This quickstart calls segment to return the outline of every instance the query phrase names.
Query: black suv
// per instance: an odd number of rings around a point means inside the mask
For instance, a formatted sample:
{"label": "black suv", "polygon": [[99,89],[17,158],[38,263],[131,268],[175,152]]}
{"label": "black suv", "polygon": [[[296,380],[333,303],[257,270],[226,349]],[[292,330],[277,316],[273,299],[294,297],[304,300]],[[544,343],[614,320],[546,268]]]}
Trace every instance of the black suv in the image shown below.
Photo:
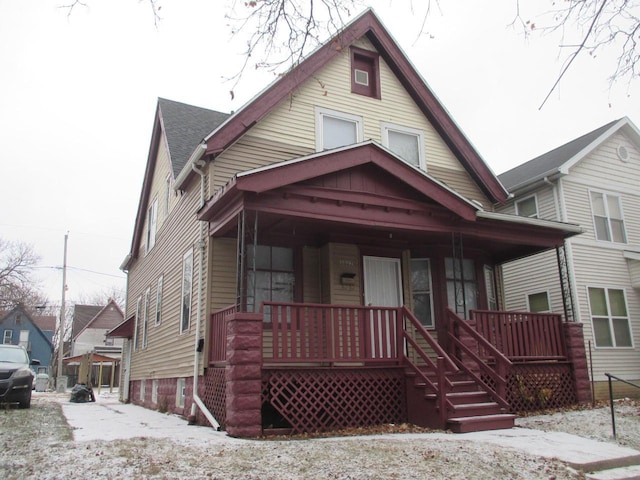
{"label": "black suv", "polygon": [[41,362],[37,360],[29,361],[29,357],[25,349],[21,346],[0,344],[0,403],[18,403],[21,408],[29,408],[30,406],[32,389],[33,375],[30,365],[37,365]]}

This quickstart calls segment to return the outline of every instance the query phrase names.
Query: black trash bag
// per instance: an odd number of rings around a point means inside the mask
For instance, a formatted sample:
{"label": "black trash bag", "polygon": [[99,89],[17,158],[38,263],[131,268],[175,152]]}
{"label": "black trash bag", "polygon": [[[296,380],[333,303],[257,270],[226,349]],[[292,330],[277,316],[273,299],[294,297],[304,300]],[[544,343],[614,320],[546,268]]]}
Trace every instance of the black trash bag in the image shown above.
{"label": "black trash bag", "polygon": [[95,398],[92,389],[86,385],[81,383],[74,386],[71,392],[70,402],[78,403],[95,402]]}

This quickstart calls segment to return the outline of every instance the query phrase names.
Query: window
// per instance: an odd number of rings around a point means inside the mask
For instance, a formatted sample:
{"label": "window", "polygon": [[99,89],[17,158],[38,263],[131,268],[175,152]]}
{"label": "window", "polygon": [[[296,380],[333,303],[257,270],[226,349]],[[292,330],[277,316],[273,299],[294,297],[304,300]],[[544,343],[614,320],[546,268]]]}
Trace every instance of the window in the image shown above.
{"label": "window", "polygon": [[411,268],[411,281],[413,310],[415,315],[420,321],[422,325],[428,328],[434,328],[434,323],[432,285],[430,262],[429,259],[416,258],[411,260],[410,264]]}
{"label": "window", "polygon": [[14,331],[6,329],[8,330],[4,330],[3,344],[12,344],[12,340],[13,332]]}
{"label": "window", "polygon": [[471,259],[454,259],[449,257],[445,259],[445,269],[447,284],[447,291],[448,305],[452,310],[458,314],[463,314],[467,319],[469,316],[469,311],[477,308],[477,286],[474,261]]}
{"label": "window", "polygon": [[148,325],[150,306],[150,288],[147,288],[144,298],[144,304],[142,332],[142,348],[146,347],[148,343]]}
{"label": "window", "polygon": [[551,311],[549,299],[548,292],[544,291],[527,295],[527,301],[528,311],[533,312],[549,312]]}
{"label": "window", "polygon": [[596,237],[598,240],[609,241],[620,243],[626,243],[626,239],[624,223],[620,199],[618,196],[596,192],[591,192],[590,196]]}
{"label": "window", "polygon": [[384,145],[406,162],[410,164],[426,171],[426,163],[424,157],[424,141],[423,134],[421,130],[405,127],[388,123],[382,123],[382,141]]}
{"label": "window", "polygon": [[378,53],[354,47],[351,47],[350,51],[351,57],[351,77],[352,93],[367,96],[378,99],[381,99],[380,90],[379,59]]}
{"label": "window", "polygon": [[157,404],[158,402],[158,380],[156,379],[155,378],[152,382],[152,402],[153,404]]}
{"label": "window", "polygon": [[520,216],[532,218],[538,218],[538,214],[537,201],[536,196],[534,195],[515,202],[516,214]]}
{"label": "window", "polygon": [[363,137],[362,126],[362,117],[320,108],[316,108],[316,115],[317,120],[316,129],[316,147],[317,151],[321,151],[336,148],[361,142]]}
{"label": "window", "polygon": [[146,243],[146,251],[147,253],[152,249],[155,244],[156,237],[157,219],[157,197],[149,207],[148,211],[147,220]]}
{"label": "window", "polygon": [[136,306],[136,310],[134,330],[134,337],[133,341],[134,345],[134,350],[138,350],[139,346],[139,338],[138,334],[140,322],[142,299],[141,297],[138,297]]}
{"label": "window", "polygon": [[[249,260],[247,276],[247,310],[255,312],[259,311],[262,302],[267,301],[289,303],[294,301],[294,261],[293,250],[289,248],[258,245],[254,257],[253,246],[248,247],[248,256]],[[253,258],[255,262],[255,273],[252,263]],[[264,319],[268,320],[266,314]]]}
{"label": "window", "polygon": [[189,329],[192,298],[193,270],[193,253],[191,250],[183,255],[183,261],[182,278],[181,311],[181,315],[180,332],[183,333]]}
{"label": "window", "polygon": [[140,385],[140,399],[143,403],[144,402],[146,394],[146,380],[142,379]]}
{"label": "window", "polygon": [[596,347],[632,347],[632,340],[624,291],[623,289],[597,288],[589,287],[588,292],[592,323]]}
{"label": "window", "polygon": [[184,407],[185,403],[186,391],[186,386],[184,377],[177,379],[176,394],[176,407]]}
{"label": "window", "polygon": [[163,276],[160,276],[158,280],[157,289],[156,301],[155,320],[155,324],[158,325],[161,323],[162,298],[163,280]]}
{"label": "window", "polygon": [[20,330],[19,337],[19,345],[22,346],[29,352],[31,351],[31,348],[29,340],[29,330]]}
{"label": "window", "polygon": [[494,269],[488,265],[484,265],[484,275],[485,285],[487,300],[487,308],[492,311],[498,311],[498,306],[497,299],[495,278]]}

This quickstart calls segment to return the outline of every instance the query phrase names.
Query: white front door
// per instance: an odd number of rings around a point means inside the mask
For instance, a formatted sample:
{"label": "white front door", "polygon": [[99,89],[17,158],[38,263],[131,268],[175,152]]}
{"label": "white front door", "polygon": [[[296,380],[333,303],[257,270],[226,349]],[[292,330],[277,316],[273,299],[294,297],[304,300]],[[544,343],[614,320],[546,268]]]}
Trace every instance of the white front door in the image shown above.
{"label": "white front door", "polygon": [[[400,259],[394,258],[364,256],[363,260],[364,282],[364,293],[365,305],[380,307],[400,307],[403,303]],[[369,323],[370,331],[370,345],[372,358],[392,358],[397,339],[395,326],[392,322],[389,312],[371,311]]]}
{"label": "white front door", "polygon": [[364,287],[365,305],[370,306],[375,306],[398,307],[403,305],[401,283],[401,266],[400,259],[393,258],[364,256],[363,258],[364,276]]}

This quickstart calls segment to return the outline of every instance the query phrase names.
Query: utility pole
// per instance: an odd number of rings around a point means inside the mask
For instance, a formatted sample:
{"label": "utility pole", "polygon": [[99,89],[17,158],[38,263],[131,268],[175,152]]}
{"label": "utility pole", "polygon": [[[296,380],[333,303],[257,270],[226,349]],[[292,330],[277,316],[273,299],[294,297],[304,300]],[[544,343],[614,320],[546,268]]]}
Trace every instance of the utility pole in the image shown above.
{"label": "utility pole", "polygon": [[64,343],[65,321],[66,307],[65,303],[66,291],[66,277],[67,253],[68,231],[64,238],[64,250],[62,276],[62,291],[60,317],[58,345],[58,361],[57,370],[56,391],[59,393],[64,393],[66,389],[67,376],[62,375],[63,370],[63,349]]}

